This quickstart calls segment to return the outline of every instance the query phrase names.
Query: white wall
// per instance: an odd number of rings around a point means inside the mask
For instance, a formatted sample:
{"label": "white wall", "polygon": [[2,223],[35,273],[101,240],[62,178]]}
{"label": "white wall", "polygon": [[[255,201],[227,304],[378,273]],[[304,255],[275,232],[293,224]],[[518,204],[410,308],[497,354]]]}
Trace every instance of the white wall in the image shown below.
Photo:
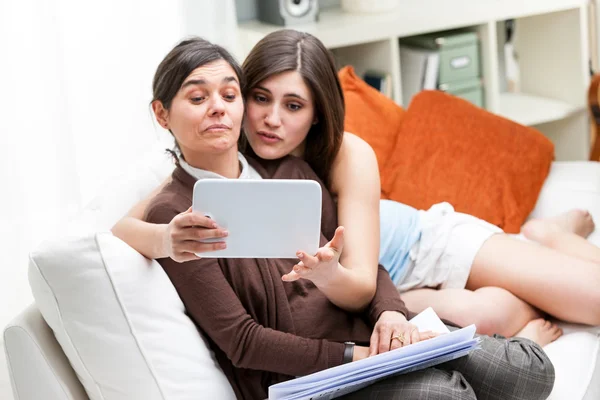
{"label": "white wall", "polygon": [[0,262],[0,329],[31,300],[27,279],[27,253],[40,241],[57,235],[64,223],[95,195],[104,182],[131,163],[134,158],[148,149],[164,134],[152,121],[149,105],[153,72],[161,59],[183,35],[196,34],[226,44],[236,34],[228,33],[234,19],[233,0],[156,0],[152,1],[2,0],[0,6],[0,180],[0,253],[4,259]]}

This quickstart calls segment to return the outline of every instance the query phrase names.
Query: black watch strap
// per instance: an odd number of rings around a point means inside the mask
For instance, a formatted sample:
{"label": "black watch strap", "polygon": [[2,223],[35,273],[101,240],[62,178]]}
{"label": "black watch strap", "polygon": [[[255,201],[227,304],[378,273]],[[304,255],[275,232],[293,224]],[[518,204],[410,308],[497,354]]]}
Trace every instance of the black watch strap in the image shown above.
{"label": "black watch strap", "polygon": [[343,363],[345,364],[353,361],[353,357],[355,343],[353,342],[345,342],[344,352],[343,357]]}

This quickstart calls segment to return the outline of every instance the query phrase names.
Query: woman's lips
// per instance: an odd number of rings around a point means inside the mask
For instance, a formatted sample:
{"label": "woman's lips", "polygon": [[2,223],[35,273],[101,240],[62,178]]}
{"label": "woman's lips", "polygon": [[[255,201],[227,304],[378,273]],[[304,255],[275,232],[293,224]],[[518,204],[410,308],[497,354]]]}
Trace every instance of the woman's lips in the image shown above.
{"label": "woman's lips", "polygon": [[205,129],[206,132],[223,132],[231,129],[226,125],[222,124],[214,124]]}
{"label": "woman's lips", "polygon": [[258,137],[264,142],[270,144],[272,144],[281,141],[282,139],[276,135],[272,134],[273,133],[258,131],[260,132],[257,132]]}

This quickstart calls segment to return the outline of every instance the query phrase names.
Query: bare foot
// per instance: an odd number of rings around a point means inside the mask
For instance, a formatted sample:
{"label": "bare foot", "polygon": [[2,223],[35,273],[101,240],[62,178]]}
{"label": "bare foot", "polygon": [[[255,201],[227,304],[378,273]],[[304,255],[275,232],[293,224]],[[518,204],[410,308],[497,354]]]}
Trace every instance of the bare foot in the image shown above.
{"label": "bare foot", "polygon": [[541,318],[528,322],[522,330],[518,332],[515,336],[519,337],[523,337],[531,340],[543,347],[559,338],[563,334],[562,330],[555,324]]}
{"label": "bare foot", "polygon": [[523,226],[522,231],[525,237],[542,244],[550,242],[556,233],[565,232],[575,234],[583,238],[587,238],[595,229],[595,225],[591,215],[587,210],[574,209],[551,218],[530,220]]}
{"label": "bare foot", "polygon": [[567,232],[574,233],[579,236],[586,238],[594,231],[595,225],[591,215],[587,210],[578,209],[574,209],[557,216],[547,219],[547,221],[553,222],[562,230]]}

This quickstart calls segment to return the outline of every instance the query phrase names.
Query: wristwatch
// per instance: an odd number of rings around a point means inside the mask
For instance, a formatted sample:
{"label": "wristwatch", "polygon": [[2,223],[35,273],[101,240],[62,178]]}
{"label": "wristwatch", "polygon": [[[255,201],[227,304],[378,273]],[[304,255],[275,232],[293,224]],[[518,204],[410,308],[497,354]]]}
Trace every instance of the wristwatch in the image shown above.
{"label": "wristwatch", "polygon": [[353,356],[355,343],[353,342],[345,342],[344,345],[345,345],[344,349],[343,360],[343,364],[348,363],[353,361]]}

